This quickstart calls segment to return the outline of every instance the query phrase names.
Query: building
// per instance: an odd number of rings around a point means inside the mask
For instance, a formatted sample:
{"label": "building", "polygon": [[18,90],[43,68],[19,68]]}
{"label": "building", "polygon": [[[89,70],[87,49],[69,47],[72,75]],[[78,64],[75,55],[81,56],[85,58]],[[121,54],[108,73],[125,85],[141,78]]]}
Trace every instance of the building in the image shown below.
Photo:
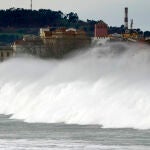
{"label": "building", "polygon": [[45,37],[45,33],[50,31],[50,29],[48,28],[40,28],[40,37]]}
{"label": "building", "polygon": [[40,31],[42,31],[44,32],[39,35],[42,35],[41,38],[43,41],[43,42],[47,49],[48,53],[48,56],[51,52],[51,56],[60,57],[64,55],[64,54],[76,49],[79,49],[84,48],[90,45],[91,41],[91,38],[87,36],[85,31],[81,30],[79,30],[72,28],[66,29],[68,28],[62,27],[51,31],[51,30],[48,31],[40,29]]}
{"label": "building", "polygon": [[12,56],[13,56],[14,52],[12,47],[8,46],[0,46],[0,61],[4,61],[3,60],[8,58]]}
{"label": "building", "polygon": [[45,47],[43,42],[41,38],[37,36],[33,35],[24,35],[22,40],[18,40],[13,43],[13,48],[14,52],[18,55],[18,54],[27,53],[39,56],[41,56],[45,54],[44,51]]}
{"label": "building", "polygon": [[77,49],[84,48],[90,45],[91,41],[91,38],[87,36],[85,32],[83,30],[79,30],[72,28],[67,29],[64,27],[60,28],[58,28],[54,30],[52,30],[49,28],[41,28],[40,31],[40,36],[34,37],[36,36],[29,35],[31,36],[23,36],[25,37],[21,40],[17,41],[14,42],[13,47],[16,52],[28,53],[34,55],[42,57],[61,57],[65,54],[73,50]]}
{"label": "building", "polygon": [[95,25],[95,35],[94,33],[95,38],[104,38],[108,37],[108,25],[104,22],[102,20],[100,21],[96,24]]}

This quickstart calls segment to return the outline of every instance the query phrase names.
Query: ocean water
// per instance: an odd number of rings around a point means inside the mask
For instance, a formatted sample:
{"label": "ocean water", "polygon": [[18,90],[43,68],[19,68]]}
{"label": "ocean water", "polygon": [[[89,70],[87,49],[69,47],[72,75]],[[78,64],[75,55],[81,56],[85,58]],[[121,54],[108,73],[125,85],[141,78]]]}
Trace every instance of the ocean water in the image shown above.
{"label": "ocean water", "polygon": [[0,149],[9,150],[37,149],[72,150],[133,150],[150,150],[150,97],[149,93],[150,85],[150,49],[147,45],[126,43],[107,43],[100,46],[98,45],[85,50],[80,50],[68,55],[64,59],[58,60],[52,59],[44,60],[30,56],[17,56],[1,63],[0,64]]}
{"label": "ocean water", "polygon": [[10,116],[0,115],[0,149],[7,150],[22,150],[26,149],[31,150],[48,150],[46,149],[55,150],[111,150],[150,150],[150,130],[138,130],[127,128],[121,129],[114,129],[112,128],[104,129],[97,125],[79,125],[71,124],[69,125],[61,123],[53,123],[55,124],[47,123],[26,123],[21,121],[9,119]]}

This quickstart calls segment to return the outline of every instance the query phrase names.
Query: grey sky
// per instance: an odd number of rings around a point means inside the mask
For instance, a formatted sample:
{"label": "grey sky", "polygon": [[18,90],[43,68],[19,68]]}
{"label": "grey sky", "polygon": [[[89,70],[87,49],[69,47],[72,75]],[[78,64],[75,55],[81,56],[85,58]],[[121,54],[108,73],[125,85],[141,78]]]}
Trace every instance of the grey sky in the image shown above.
{"label": "grey sky", "polygon": [[[150,16],[149,18],[150,10],[150,0],[33,0],[33,9],[45,8],[48,9],[56,10],[60,10],[65,13],[72,12],[70,11],[77,12],[80,18],[84,20],[89,19],[93,19],[97,20],[102,19],[109,25],[116,26],[114,25],[119,26],[123,24],[124,12],[124,7],[128,7],[129,9],[129,19],[133,18],[134,20],[134,27],[143,29],[144,30],[150,30]],[[30,0],[5,0],[3,1],[1,0],[0,7],[1,9],[5,9],[13,7],[18,8],[29,8],[30,6]]]}

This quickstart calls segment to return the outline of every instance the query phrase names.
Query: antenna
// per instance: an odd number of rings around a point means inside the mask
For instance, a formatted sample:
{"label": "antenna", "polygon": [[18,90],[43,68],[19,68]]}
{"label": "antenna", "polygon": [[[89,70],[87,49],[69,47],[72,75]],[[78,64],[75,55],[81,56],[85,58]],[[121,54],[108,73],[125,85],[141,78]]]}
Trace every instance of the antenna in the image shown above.
{"label": "antenna", "polygon": [[32,0],[31,1],[31,11],[32,9]]}
{"label": "antenna", "polygon": [[132,31],[133,28],[133,19],[131,19],[131,24],[130,27]]}

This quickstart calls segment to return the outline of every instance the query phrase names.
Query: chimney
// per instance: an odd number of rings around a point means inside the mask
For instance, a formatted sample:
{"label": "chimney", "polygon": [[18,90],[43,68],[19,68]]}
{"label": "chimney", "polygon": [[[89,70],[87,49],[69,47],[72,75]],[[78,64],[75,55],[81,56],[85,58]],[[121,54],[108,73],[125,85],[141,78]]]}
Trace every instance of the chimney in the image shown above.
{"label": "chimney", "polygon": [[128,28],[128,9],[129,8],[125,7],[125,15],[124,22],[125,24],[124,25],[127,30]]}

